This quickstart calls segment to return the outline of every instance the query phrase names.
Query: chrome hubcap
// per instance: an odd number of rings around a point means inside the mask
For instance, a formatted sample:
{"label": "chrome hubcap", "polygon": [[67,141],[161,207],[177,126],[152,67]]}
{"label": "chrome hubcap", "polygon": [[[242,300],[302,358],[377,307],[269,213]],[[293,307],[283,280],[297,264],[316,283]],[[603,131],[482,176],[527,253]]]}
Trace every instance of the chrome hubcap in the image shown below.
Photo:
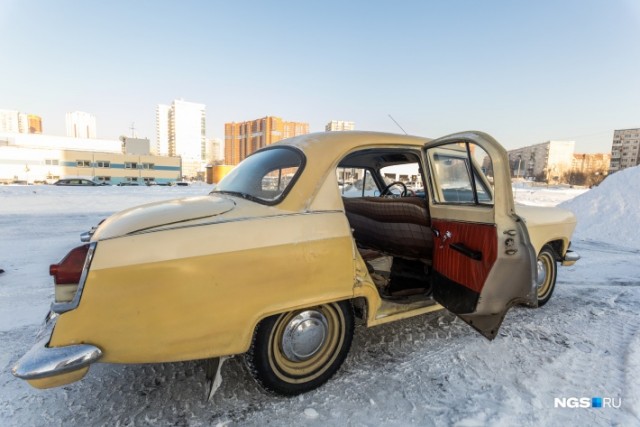
{"label": "chrome hubcap", "polygon": [[328,322],[325,316],[321,312],[313,310],[308,310],[300,313],[293,317],[286,326],[282,338],[282,350],[284,354],[289,360],[297,362],[306,360],[314,356],[322,347],[326,341],[328,333]]}
{"label": "chrome hubcap", "polygon": [[537,287],[540,288],[543,286],[546,280],[547,272],[544,261],[538,260],[537,263]]}

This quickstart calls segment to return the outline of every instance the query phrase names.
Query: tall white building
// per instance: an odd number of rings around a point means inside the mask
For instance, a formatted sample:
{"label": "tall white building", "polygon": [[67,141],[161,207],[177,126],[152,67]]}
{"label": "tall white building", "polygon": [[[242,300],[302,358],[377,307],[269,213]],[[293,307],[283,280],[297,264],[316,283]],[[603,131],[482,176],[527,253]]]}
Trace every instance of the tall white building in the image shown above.
{"label": "tall white building", "polygon": [[203,168],[206,157],[206,108],[204,104],[189,102],[182,100],[174,100],[170,106],[158,105],[157,112],[157,133],[156,146],[157,154],[162,154],[166,143],[167,155],[181,157],[184,176],[195,177]]}
{"label": "tall white building", "polygon": [[0,110],[0,132],[17,133],[28,133],[29,124],[28,121],[28,115],[15,110]]}
{"label": "tall white building", "polygon": [[224,144],[222,140],[217,138],[207,140],[206,154],[205,161],[212,163],[221,163],[224,159]]}
{"label": "tall white building", "polygon": [[156,109],[156,142],[151,151],[156,155],[162,155],[169,156],[169,120],[171,107],[169,105],[159,104]]}
{"label": "tall white building", "polygon": [[327,131],[348,131],[355,130],[355,123],[351,121],[346,121],[332,120],[332,121],[328,123],[325,127],[326,132]]}
{"label": "tall white building", "polygon": [[67,136],[77,138],[87,138],[92,139],[97,138],[96,127],[96,117],[89,113],[77,111],[73,112],[66,113],[66,130]]}

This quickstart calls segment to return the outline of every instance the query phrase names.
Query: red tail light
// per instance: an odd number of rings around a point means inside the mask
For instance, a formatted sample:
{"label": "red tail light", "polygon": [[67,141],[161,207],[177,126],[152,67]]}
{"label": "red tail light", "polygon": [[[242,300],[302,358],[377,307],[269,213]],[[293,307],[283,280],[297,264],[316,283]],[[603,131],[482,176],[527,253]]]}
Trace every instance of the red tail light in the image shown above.
{"label": "red tail light", "polygon": [[89,243],[72,249],[58,264],[51,264],[49,270],[54,279],[55,284],[79,284],[84,264],[89,248]]}

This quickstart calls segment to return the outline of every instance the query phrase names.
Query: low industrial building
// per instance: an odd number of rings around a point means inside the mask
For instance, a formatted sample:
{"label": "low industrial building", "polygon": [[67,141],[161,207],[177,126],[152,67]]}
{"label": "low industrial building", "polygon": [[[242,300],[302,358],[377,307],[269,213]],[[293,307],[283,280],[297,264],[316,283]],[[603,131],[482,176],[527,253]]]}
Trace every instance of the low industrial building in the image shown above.
{"label": "low industrial building", "polygon": [[169,184],[178,180],[182,177],[180,157],[159,156],[150,154],[148,139],[129,138],[123,137],[119,141],[109,140],[72,138],[47,135],[8,133],[0,133],[0,183],[24,182],[29,183],[52,183],[62,178],[82,177],[109,184],[118,184],[124,182],[142,184],[148,183]]}

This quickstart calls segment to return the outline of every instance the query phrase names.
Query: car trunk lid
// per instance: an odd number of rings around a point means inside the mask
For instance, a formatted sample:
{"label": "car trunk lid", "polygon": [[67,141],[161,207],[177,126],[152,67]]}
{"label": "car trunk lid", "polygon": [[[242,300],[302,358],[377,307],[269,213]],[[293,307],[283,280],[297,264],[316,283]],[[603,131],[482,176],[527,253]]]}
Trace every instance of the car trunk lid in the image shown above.
{"label": "car trunk lid", "polygon": [[165,227],[174,225],[178,226],[190,221],[205,219],[222,215],[233,210],[236,205],[233,199],[209,195],[153,203],[132,208],[116,213],[104,221],[98,228],[93,236],[92,240],[102,240],[145,231],[150,231],[158,227]]}

